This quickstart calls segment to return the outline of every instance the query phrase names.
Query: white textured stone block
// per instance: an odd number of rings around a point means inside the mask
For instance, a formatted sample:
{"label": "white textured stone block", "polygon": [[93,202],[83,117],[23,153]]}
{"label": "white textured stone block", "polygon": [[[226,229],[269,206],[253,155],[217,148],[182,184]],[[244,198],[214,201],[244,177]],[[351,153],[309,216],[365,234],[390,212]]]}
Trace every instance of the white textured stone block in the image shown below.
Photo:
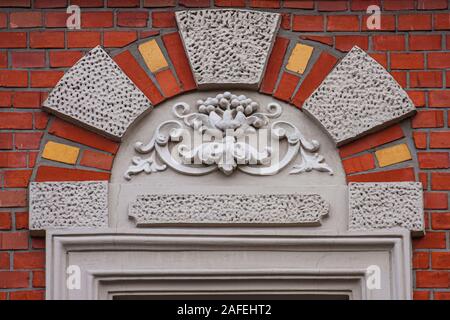
{"label": "white textured stone block", "polygon": [[146,97],[132,82],[119,67],[99,45],[90,51],[67,72],[51,92],[43,105],[48,111],[56,114],[72,122],[78,123],[90,129],[117,140],[121,138],[135,119],[145,111],[152,107],[151,103]]}
{"label": "white textured stone block", "polygon": [[396,183],[349,183],[349,230],[371,230],[386,229],[398,227],[405,228],[411,231],[416,235],[420,235],[424,233],[423,201],[422,187],[421,183],[411,182],[400,182]]}
{"label": "white textured stone block", "polygon": [[199,87],[218,87],[239,85],[254,88],[259,87],[270,51],[280,22],[280,15],[276,13],[246,10],[226,9],[209,9],[207,10],[193,10],[176,12],[176,19],[191,66],[194,76]]}
{"label": "white textured stone block", "polygon": [[330,135],[337,145],[341,145],[377,129],[401,120],[415,112],[415,107],[407,94],[388,72],[377,62],[360,48],[354,47],[342,60],[308,99],[303,106],[303,110],[314,117]]}
{"label": "white textured stone block", "polygon": [[95,227],[108,227],[108,181],[84,181],[82,182],[34,182],[30,184],[29,193],[29,214],[30,230],[35,231],[45,230],[51,228]]}

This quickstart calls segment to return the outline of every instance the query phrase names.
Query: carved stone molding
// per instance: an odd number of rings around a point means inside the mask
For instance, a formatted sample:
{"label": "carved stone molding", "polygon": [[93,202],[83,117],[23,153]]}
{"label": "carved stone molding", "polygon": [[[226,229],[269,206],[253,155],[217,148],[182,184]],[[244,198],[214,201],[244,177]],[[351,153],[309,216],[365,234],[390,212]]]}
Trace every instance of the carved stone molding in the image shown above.
{"label": "carved stone molding", "polygon": [[368,230],[386,229],[398,227],[409,229],[415,235],[422,235],[424,231],[423,199],[421,183],[411,182],[400,182],[396,183],[350,183],[349,188],[349,230]]}
{"label": "carved stone molding", "polygon": [[135,219],[137,226],[145,226],[155,224],[248,224],[294,224],[321,225],[321,218],[327,215],[329,211],[329,206],[319,194],[260,194],[256,195],[230,194],[149,194],[147,195],[139,195],[136,200],[129,205],[129,216]]}

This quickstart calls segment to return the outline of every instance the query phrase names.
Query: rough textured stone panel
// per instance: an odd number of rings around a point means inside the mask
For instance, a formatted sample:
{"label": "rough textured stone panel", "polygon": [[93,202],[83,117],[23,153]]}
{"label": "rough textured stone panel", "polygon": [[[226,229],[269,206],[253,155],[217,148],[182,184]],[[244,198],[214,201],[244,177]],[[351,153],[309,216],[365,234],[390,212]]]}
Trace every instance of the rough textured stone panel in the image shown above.
{"label": "rough textured stone panel", "polygon": [[415,112],[415,107],[406,93],[388,72],[372,58],[358,47],[354,47],[342,60],[307,100],[302,108],[314,117],[330,135],[337,145],[341,145],[377,129],[402,119]]}
{"label": "rough textured stone panel", "polygon": [[43,105],[48,110],[70,121],[80,123],[84,126],[113,138],[120,139],[134,120],[143,112],[152,107],[150,102],[123,72],[119,67],[99,45],[90,51],[67,72],[50,94]]}
{"label": "rough textured stone panel", "polygon": [[329,206],[319,194],[282,194],[260,195],[226,194],[213,194],[209,195],[199,194],[181,194],[177,195],[159,194],[150,194],[148,195],[139,195],[136,201],[130,204],[129,216],[134,217],[138,226],[143,226],[153,224],[169,224],[174,223],[197,224],[306,224],[315,225],[320,224],[321,217],[328,214]]}
{"label": "rough textured stone panel", "polygon": [[30,184],[29,204],[30,210],[30,230],[43,230],[51,228],[93,227],[108,227],[108,185],[107,181],[87,181],[85,182],[35,182]]}
{"label": "rough textured stone panel", "polygon": [[411,182],[403,183],[349,183],[349,230],[373,230],[400,227],[408,229],[417,234],[422,234],[424,231],[423,206],[422,186],[421,183]]}
{"label": "rough textured stone panel", "polygon": [[239,84],[254,88],[258,87],[263,75],[266,63],[280,20],[280,14],[256,11],[228,9],[181,11],[176,13],[176,18],[194,75],[199,87],[209,87]]}

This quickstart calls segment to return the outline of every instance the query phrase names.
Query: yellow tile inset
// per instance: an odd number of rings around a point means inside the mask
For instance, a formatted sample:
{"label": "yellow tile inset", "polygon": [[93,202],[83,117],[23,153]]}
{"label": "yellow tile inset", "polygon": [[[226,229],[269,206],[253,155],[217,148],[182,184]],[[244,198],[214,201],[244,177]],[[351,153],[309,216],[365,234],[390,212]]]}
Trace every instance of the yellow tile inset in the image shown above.
{"label": "yellow tile inset", "polygon": [[378,162],[380,167],[383,167],[398,163],[412,159],[411,154],[406,144],[401,144],[382,149],[375,152]]}
{"label": "yellow tile inset", "polygon": [[313,47],[306,45],[298,43],[294,48],[289,58],[288,63],[286,67],[287,70],[301,74],[303,74],[308,64],[310,58],[314,49]]}
{"label": "yellow tile inset", "polygon": [[77,160],[79,153],[79,148],[55,142],[50,141],[46,143],[43,152],[42,157],[51,160],[71,164],[75,164]]}
{"label": "yellow tile inset", "polygon": [[152,73],[154,73],[164,68],[168,67],[168,64],[159,46],[155,40],[151,40],[142,44],[138,47],[141,54],[146,64]]}

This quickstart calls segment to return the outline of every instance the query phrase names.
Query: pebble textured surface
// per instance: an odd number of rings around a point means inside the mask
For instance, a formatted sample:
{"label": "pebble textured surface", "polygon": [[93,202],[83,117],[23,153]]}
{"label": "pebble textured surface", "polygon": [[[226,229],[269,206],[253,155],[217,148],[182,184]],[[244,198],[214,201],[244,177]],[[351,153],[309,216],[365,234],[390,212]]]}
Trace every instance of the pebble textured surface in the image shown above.
{"label": "pebble textured surface", "polygon": [[50,228],[96,227],[108,227],[108,183],[105,181],[88,181],[86,182],[47,182],[37,183],[35,182],[30,184],[29,204],[30,210],[30,230],[44,230]]}
{"label": "pebble textured surface", "polygon": [[308,99],[303,106],[303,110],[312,115],[324,128],[331,136],[337,145],[341,145],[376,129],[400,120],[415,112],[415,108],[407,94],[388,72],[372,58],[358,47],[354,47],[342,60]]}
{"label": "pebble textured surface", "polygon": [[196,81],[199,87],[222,85],[245,84],[249,87],[257,88],[261,80],[269,53],[279,25],[280,15],[276,13],[272,13],[256,11],[227,9],[217,10],[197,10],[176,12],[176,19]]}
{"label": "pebble textured surface", "polygon": [[143,112],[152,107],[151,103],[123,72],[119,67],[101,47],[97,46],[89,52],[68,71],[49,95],[43,105],[48,110],[70,121],[75,122],[119,141],[133,121]]}
{"label": "pebble textured surface", "polygon": [[156,194],[139,195],[136,201],[130,204],[129,216],[134,217],[138,226],[143,226],[153,224],[165,224],[175,223],[198,224],[206,223],[213,224],[305,224],[318,225],[322,216],[328,215],[329,207],[320,195],[314,194],[282,194],[260,195],[225,194],[213,194],[209,195],[199,194],[160,195]]}
{"label": "pebble textured surface", "polygon": [[387,229],[397,227],[402,227],[421,235],[424,231],[423,204],[422,187],[421,183],[411,182],[402,182],[398,183],[350,183],[349,188],[349,230],[364,230]]}

